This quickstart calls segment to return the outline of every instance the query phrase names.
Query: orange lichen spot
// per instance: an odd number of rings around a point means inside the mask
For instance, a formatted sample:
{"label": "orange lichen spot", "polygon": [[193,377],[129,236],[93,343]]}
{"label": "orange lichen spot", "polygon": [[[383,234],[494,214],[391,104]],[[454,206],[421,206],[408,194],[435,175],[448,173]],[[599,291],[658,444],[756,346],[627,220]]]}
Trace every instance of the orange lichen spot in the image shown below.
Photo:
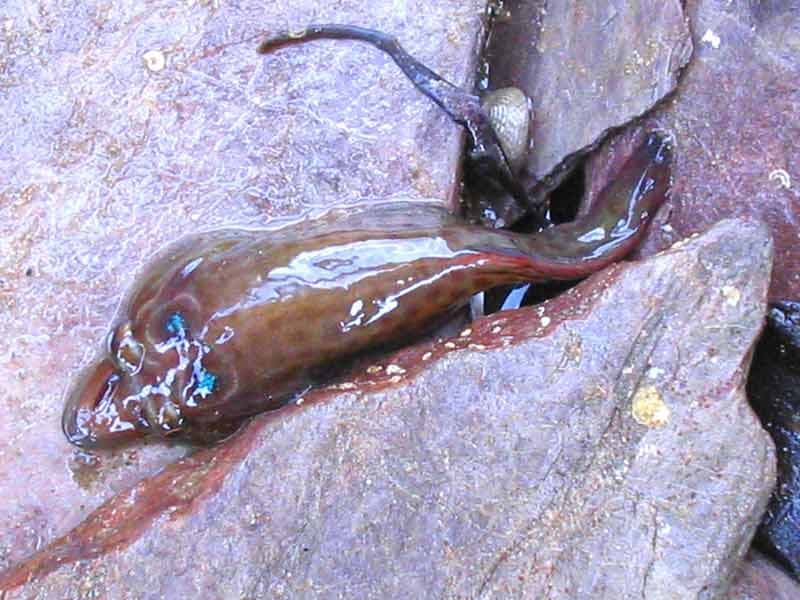
{"label": "orange lichen spot", "polygon": [[632,415],[636,422],[647,427],[654,428],[658,428],[666,426],[669,422],[671,411],[665,402],[661,393],[656,386],[650,385],[646,385],[637,389],[632,401]]}

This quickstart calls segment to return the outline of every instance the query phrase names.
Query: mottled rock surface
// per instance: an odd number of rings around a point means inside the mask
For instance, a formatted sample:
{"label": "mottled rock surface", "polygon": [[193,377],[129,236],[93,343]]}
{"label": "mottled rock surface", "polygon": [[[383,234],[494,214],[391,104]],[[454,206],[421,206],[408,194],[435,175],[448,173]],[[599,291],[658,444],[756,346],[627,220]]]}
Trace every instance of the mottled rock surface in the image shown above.
{"label": "mottled rock surface", "polygon": [[0,171],[0,371],[0,493],[0,569],[74,527],[97,505],[184,452],[180,447],[148,446],[92,458],[69,447],[60,431],[61,394],[68,381],[98,348],[119,298],[151,253],[183,233],[234,223],[255,225],[277,216],[304,214],[333,204],[396,196],[437,198],[445,202],[453,195],[462,134],[430,101],[420,95],[386,56],[368,46],[343,42],[320,42],[263,58],[254,53],[259,37],[272,28],[283,29],[316,21],[350,21],[396,33],[406,48],[455,83],[470,84],[484,2],[468,0],[438,2],[378,0],[367,5],[356,1],[257,2],[252,0],[168,2],[154,0],[113,2],[9,0],[0,5]]}
{"label": "mottled rock surface", "polygon": [[604,0],[593,2],[558,2],[512,0],[502,3],[509,16],[495,25],[489,46],[489,78],[492,89],[515,84],[532,97],[535,116],[531,152],[527,166],[530,175],[538,180],[552,174],[558,179],[557,167],[571,168],[575,156],[595,144],[611,129],[622,126],[644,113],[675,88],[679,72],[690,60],[692,45],[680,0],[643,0],[639,2]]}
{"label": "mottled rock surface", "polygon": [[340,383],[307,395],[302,405],[256,419],[244,433],[220,447],[187,458],[112,500],[68,536],[0,578],[0,590],[34,578],[5,597],[61,598],[75,593],[144,598],[171,597],[178,589],[195,597],[277,597],[694,598],[722,597],[748,544],[774,482],[774,448],[745,402],[743,386],[751,348],[761,326],[771,262],[771,242],[763,225],[729,220],[660,257],[611,268],[547,304],[482,318],[458,336],[404,350]]}
{"label": "mottled rock surface", "polygon": [[800,584],[784,572],[766,557],[757,551],[751,549],[746,556],[735,576],[734,581],[727,596],[728,600],[795,600],[800,597]]}
{"label": "mottled rock surface", "polygon": [[[675,95],[652,116],[652,122],[674,133],[676,140],[673,198],[669,210],[662,211],[660,226],[653,228],[641,251],[646,254],[669,246],[677,239],[702,230],[721,219],[734,216],[754,217],[768,224],[775,241],[776,256],[770,299],[800,299],[800,118],[800,3],[796,0],[780,2],[730,2],[726,0],[690,0],[686,3],[696,51]],[[604,164],[614,158],[613,145],[594,159],[586,177],[599,188]]]}

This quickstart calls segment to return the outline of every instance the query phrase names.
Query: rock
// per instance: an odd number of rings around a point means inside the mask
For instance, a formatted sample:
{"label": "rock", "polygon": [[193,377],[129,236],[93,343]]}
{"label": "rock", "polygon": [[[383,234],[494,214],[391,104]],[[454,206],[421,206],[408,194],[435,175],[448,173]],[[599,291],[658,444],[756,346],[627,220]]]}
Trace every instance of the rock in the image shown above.
{"label": "rock", "polygon": [[[352,21],[397,33],[405,47],[454,82],[467,85],[473,77],[483,2],[376,1],[300,2],[182,2],[170,7],[150,1],[113,5],[92,1],[43,2],[41,11],[22,0],[4,1],[0,23],[0,87],[5,117],[0,120],[0,167],[4,175],[0,193],[0,364],[0,408],[0,481],[4,482],[0,516],[0,568],[17,561],[77,525],[104,501],[187,452],[184,447],[142,446],[110,454],[86,455],[69,446],[60,430],[62,392],[74,374],[100,346],[118,300],[151,254],[183,233],[230,224],[258,225],[272,217],[307,214],[334,204],[394,196],[432,197],[448,203],[453,194],[462,141],[461,131],[411,85],[388,58],[372,47],[344,42],[321,42],[262,58],[254,50],[267,30],[316,21]],[[25,486],[8,485],[24,477]]]}
{"label": "rock", "polygon": [[[676,93],[651,117],[653,122],[674,133],[676,140],[673,202],[660,214],[661,220],[642,247],[643,254],[651,254],[694,232],[699,232],[723,218],[738,216],[758,218],[768,224],[775,241],[776,254],[770,300],[800,299],[800,245],[797,238],[800,219],[800,168],[796,157],[800,154],[800,121],[795,117],[800,111],[800,1],[782,2],[729,2],[725,0],[690,0],[687,6],[696,51]],[[615,147],[611,145],[587,167],[587,178],[601,187],[604,167],[595,167],[614,160]]]}
{"label": "rock", "polygon": [[749,542],[774,482],[774,448],[747,405],[743,389],[750,354],[762,322],[773,249],[765,227],[752,222],[728,221],[660,256],[608,269],[546,304],[478,319],[457,337],[425,343],[395,353],[337,383],[307,394],[300,405],[262,416],[229,442],[185,458],[109,501],[72,532],[0,576],[6,599],[102,594],[112,597],[173,597],[178,590],[193,597],[488,597],[721,598]]}
{"label": "rock", "polygon": [[750,550],[741,565],[735,577],[730,590],[727,596],[728,600],[794,600],[800,597],[800,584],[785,573],[766,557],[755,550]]}
{"label": "rock", "polygon": [[547,188],[552,188],[574,165],[576,160],[609,132],[646,112],[675,88],[679,72],[688,62],[692,52],[692,45],[681,2],[677,0],[645,0],[633,3],[623,3],[607,0],[585,3],[530,1],[512,1],[503,3],[509,14],[494,26],[488,48],[490,87],[497,88],[513,85],[521,88],[533,99],[534,119],[532,150],[527,163],[528,176],[536,180],[548,177]]}
{"label": "rock", "polygon": [[767,324],[756,348],[747,384],[748,397],[764,427],[770,434],[777,449],[778,463],[777,484],[757,534],[756,542],[759,547],[783,563],[800,581],[800,437],[797,430],[800,425],[800,302],[786,302],[773,306],[768,315]]}

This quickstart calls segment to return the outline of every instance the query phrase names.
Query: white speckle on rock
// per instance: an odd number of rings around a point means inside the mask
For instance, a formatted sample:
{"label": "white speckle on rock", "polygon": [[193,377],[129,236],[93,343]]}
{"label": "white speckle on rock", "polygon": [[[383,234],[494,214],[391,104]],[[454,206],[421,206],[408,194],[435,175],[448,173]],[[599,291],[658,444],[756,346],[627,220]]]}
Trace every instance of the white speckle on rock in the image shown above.
{"label": "white speckle on rock", "polygon": [[709,45],[714,49],[718,49],[721,43],[721,39],[712,29],[707,29],[700,41]]}
{"label": "white speckle on rock", "polygon": [[741,292],[735,287],[726,285],[721,288],[722,294],[727,304],[735,308],[739,303],[741,298]]}
{"label": "white speckle on rock", "polygon": [[386,373],[390,375],[398,375],[406,373],[406,370],[398,365],[394,364],[389,364],[386,369]]}

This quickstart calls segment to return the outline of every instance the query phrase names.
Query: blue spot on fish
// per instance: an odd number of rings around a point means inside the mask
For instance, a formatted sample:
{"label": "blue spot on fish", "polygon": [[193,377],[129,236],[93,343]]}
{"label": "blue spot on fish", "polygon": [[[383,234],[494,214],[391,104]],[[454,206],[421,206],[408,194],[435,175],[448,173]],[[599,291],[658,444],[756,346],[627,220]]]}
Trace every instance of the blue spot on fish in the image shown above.
{"label": "blue spot on fish", "polygon": [[203,398],[212,393],[216,386],[218,379],[216,375],[204,370],[201,372],[195,394],[199,394]]}
{"label": "blue spot on fish", "polygon": [[185,336],[186,326],[185,320],[180,313],[173,313],[167,320],[166,327],[167,331],[176,335]]}

